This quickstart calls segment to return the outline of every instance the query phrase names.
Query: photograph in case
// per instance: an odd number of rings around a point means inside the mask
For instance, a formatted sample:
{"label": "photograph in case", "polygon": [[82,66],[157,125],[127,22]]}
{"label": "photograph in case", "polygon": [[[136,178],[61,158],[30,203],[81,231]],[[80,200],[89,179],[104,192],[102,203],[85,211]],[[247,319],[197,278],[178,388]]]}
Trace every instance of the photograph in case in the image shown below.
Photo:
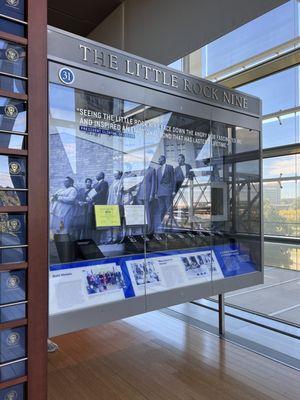
{"label": "photograph in case", "polygon": [[88,296],[89,295],[104,293],[124,289],[125,284],[122,272],[120,267],[115,264],[104,264],[106,265],[92,266],[87,270],[83,271],[84,278],[84,282]]}

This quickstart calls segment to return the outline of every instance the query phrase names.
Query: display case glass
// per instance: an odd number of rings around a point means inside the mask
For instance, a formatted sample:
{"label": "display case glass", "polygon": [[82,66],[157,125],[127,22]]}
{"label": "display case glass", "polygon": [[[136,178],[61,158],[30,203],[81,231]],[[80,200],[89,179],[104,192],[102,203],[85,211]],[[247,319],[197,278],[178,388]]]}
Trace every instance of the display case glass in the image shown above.
{"label": "display case glass", "polygon": [[55,314],[71,310],[212,282],[261,271],[260,192],[260,135],[258,131],[215,121],[212,117],[203,118],[150,105],[51,82],[49,89],[49,114],[50,264],[50,313]]}

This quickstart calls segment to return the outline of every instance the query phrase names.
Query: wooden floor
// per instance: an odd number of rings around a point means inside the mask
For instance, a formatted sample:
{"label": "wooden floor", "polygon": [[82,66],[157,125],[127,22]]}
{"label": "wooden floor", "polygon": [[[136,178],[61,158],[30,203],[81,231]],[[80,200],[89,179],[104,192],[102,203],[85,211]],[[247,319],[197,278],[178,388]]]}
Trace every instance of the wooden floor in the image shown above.
{"label": "wooden floor", "polygon": [[158,312],[148,314],[55,338],[55,342],[60,345],[60,351],[49,355],[49,400],[223,400],[255,400],[300,399],[300,373],[292,369],[218,338],[210,334],[189,326],[183,322]]}

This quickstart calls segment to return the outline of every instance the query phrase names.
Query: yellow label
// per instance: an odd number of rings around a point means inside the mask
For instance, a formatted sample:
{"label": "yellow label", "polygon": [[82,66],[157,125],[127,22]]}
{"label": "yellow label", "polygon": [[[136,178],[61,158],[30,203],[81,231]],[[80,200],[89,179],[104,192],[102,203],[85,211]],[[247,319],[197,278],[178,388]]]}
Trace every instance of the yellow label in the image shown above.
{"label": "yellow label", "polygon": [[107,227],[117,227],[121,225],[119,207],[118,205],[95,205],[94,207],[95,209],[96,228]]}

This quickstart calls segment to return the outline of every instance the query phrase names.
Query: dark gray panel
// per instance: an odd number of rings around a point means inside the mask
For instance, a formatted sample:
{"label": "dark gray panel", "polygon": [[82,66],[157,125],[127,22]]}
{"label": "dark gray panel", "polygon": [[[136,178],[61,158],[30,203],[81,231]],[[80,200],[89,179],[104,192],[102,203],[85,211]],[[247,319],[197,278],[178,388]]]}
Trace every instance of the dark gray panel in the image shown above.
{"label": "dark gray panel", "polygon": [[202,103],[216,106],[244,114],[259,117],[261,110],[261,101],[256,97],[229,89],[221,85],[173,70],[164,66],[150,62],[132,55],[68,33],[51,28],[48,28],[48,59],[57,61],[71,65],[77,66],[83,69],[135,83],[141,86],[153,88],[157,90],[197,101]]}

